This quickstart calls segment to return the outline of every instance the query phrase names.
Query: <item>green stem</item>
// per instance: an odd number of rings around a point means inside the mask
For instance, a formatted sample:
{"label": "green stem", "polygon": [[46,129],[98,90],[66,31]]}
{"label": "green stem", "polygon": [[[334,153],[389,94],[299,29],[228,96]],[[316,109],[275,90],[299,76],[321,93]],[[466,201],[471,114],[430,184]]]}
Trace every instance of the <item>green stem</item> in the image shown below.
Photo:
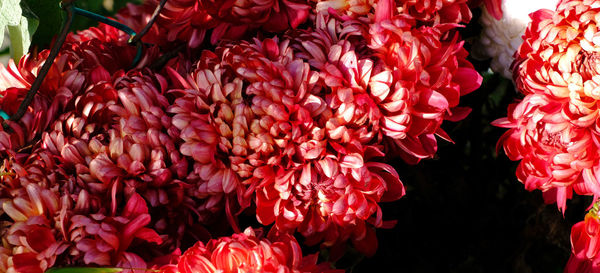
{"label": "green stem", "polygon": [[131,36],[135,36],[136,34],[134,30],[123,24],[116,21],[95,13],[82,9],[73,6],[73,10],[75,14],[81,15],[108,25],[109,25],[125,32],[129,35]]}

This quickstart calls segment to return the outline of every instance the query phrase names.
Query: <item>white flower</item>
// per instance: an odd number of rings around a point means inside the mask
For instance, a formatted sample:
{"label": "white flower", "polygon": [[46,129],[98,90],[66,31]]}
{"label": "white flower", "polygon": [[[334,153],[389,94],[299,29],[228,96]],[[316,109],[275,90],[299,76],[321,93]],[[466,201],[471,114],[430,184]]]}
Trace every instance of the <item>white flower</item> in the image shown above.
{"label": "white flower", "polygon": [[523,41],[522,37],[528,24],[531,20],[529,14],[540,9],[546,9],[555,10],[558,0],[502,0],[502,9],[503,15],[501,20],[497,20],[484,9],[480,21],[483,27],[479,43],[482,46],[478,49],[483,56],[492,58],[491,67],[493,71],[500,73],[507,78],[512,78],[511,64],[514,60],[513,55]]}

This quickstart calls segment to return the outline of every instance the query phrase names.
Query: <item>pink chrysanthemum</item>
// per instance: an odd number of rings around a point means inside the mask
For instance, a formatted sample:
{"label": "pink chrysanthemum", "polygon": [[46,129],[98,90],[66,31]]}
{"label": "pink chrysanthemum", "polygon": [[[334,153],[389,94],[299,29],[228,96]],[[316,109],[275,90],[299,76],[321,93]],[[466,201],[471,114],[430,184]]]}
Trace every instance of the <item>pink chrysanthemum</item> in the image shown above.
{"label": "pink chrysanthemum", "polygon": [[317,13],[327,13],[330,8],[339,12],[343,11],[346,14],[352,17],[369,17],[370,13],[371,15],[378,0],[311,0],[317,2],[316,7]]}
{"label": "pink chrysanthemum", "polygon": [[166,266],[162,268],[160,272],[169,273],[199,273],[222,272],[226,273],[243,272],[268,272],[291,273],[308,272],[315,273],[319,272],[338,273],[344,271],[331,269],[330,265],[326,263],[317,264],[318,254],[303,256],[298,242],[291,236],[286,234],[278,235],[271,233],[265,239],[262,234],[262,230],[255,230],[248,228],[242,233],[234,234],[230,237],[225,237],[211,240],[206,244],[199,242],[190,248],[181,256],[177,265]]}
{"label": "pink chrysanthemum", "polygon": [[[217,49],[217,54],[207,53],[190,80],[179,79],[187,90],[175,91],[182,94],[172,109],[174,125],[181,130],[182,154],[193,157],[196,162],[196,173],[207,182],[200,190],[206,194],[238,192],[238,197],[248,198],[252,191],[256,191],[256,207],[258,220],[265,225],[273,223],[278,230],[291,232],[297,229],[314,243],[325,241],[330,244],[346,241],[351,237],[357,242],[374,238],[368,235],[367,221],[371,221],[377,226],[381,225],[380,209],[376,203],[383,199],[393,200],[404,194],[397,174],[390,166],[375,160],[384,155],[377,146],[363,145],[374,136],[369,131],[369,119],[362,116],[376,110],[365,91],[370,61],[358,62],[346,41],[334,46],[332,52],[344,53],[336,57],[334,53],[323,67],[330,67],[328,73],[334,73],[322,82],[320,74],[312,71],[307,63],[295,57],[287,41],[279,42],[274,38],[252,43],[231,44]],[[338,82],[327,101],[321,99],[322,84]],[[352,88],[343,88],[343,83],[356,84],[357,94],[353,95]],[[389,196],[382,198],[387,191]]]}
{"label": "pink chrysanthemum", "polygon": [[432,26],[450,23],[456,24],[461,23],[467,23],[471,20],[472,16],[467,0],[394,0],[390,1],[372,0],[312,0],[316,3],[316,11],[321,13],[326,12],[331,9],[341,12],[355,18],[361,17],[372,20],[375,14],[375,10],[378,5],[382,5],[390,11],[397,11],[401,14],[410,16],[416,19],[415,24]]}
{"label": "pink chrysanthemum", "polygon": [[[35,144],[31,143],[35,137],[39,137],[57,117],[61,113],[68,110],[68,103],[78,94],[83,91],[85,85],[99,81],[98,66],[109,73],[113,73],[125,67],[131,67],[137,49],[127,44],[127,35],[112,27],[104,25],[97,28],[93,28],[73,34],[69,34],[60,54],[56,59],[33,101],[24,116],[17,122],[7,121],[11,132],[0,131],[0,150],[12,151],[13,153],[23,146]],[[0,109],[10,116],[14,114],[31,86],[48,55],[50,51],[46,50],[35,56],[25,55],[17,66],[11,60],[6,68],[0,64]],[[156,49],[149,49],[143,54],[139,65],[144,66],[152,59]]]}
{"label": "pink chrysanthemum", "polygon": [[599,85],[598,61],[596,31],[596,15],[600,14],[600,10],[595,1],[561,1],[555,13],[543,9],[532,14],[532,22],[525,33],[524,42],[516,53],[516,59],[513,65],[514,79],[520,92],[525,95],[525,99],[518,105],[509,107],[509,118],[496,121],[498,125],[511,128],[500,142],[511,159],[516,160],[522,159],[518,172],[519,179],[529,189],[537,188],[544,191],[547,202],[557,202],[559,209],[564,210],[566,199],[570,197],[573,189],[579,194],[600,196],[600,189],[597,177],[598,173],[598,146],[597,142]]}

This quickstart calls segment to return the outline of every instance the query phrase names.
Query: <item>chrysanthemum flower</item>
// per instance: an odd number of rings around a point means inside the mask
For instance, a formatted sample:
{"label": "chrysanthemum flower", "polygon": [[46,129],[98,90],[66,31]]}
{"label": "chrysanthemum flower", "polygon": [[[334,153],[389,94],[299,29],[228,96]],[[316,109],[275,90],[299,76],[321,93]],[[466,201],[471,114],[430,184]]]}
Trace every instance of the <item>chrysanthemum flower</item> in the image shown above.
{"label": "chrysanthemum flower", "polygon": [[1,183],[2,182],[0,202],[2,206],[2,213],[9,218],[2,222],[2,230],[1,235],[3,243],[0,258],[0,270],[7,272],[42,272],[54,264],[58,256],[62,254],[69,246],[60,238],[60,230],[55,228],[55,223],[61,223],[63,219],[53,220],[63,213],[63,201],[58,193],[57,183],[61,176],[57,169],[50,153],[45,152],[31,154],[24,162],[19,162],[14,158],[3,159]]}
{"label": "chrysanthemum flower", "polygon": [[555,10],[558,0],[519,1],[515,0],[504,0],[502,3],[502,15],[501,19],[497,19],[485,9],[480,19],[483,29],[480,40],[481,46],[474,49],[479,48],[485,56],[492,58],[491,66],[492,70],[500,73],[505,77],[511,79],[512,77],[511,65],[514,60],[513,56],[523,41],[522,37],[528,24],[531,20],[529,14],[540,9],[544,9]]}
{"label": "chrysanthemum flower", "polygon": [[[343,242],[351,238],[357,242],[375,239],[369,235],[368,221],[377,226],[381,225],[380,211],[377,201],[394,200],[403,195],[403,188],[394,169],[375,159],[384,156],[378,146],[365,144],[373,138],[369,121],[377,121],[378,110],[365,91],[370,70],[369,60],[357,61],[347,41],[340,41],[340,45],[333,45],[329,58],[323,59],[322,67],[329,69],[321,75],[310,69],[309,65],[295,56],[287,41],[280,42],[276,39],[267,39],[250,44],[244,42],[217,48],[217,54],[207,52],[190,79],[185,80],[179,76],[183,90],[173,92],[182,94],[170,111],[176,114],[173,118],[174,125],[181,130],[181,153],[195,159],[195,171],[204,182],[199,195],[238,192],[238,197],[248,198],[252,191],[256,192],[256,207],[258,220],[266,225],[274,222],[277,229],[286,232],[299,231],[313,243],[324,241],[328,244]],[[334,86],[331,95],[324,95],[322,83]]]}
{"label": "chrysanthemum flower", "polygon": [[278,272],[283,273],[310,272],[314,273],[321,272],[336,273],[344,270],[334,270],[326,263],[317,264],[318,254],[303,256],[298,242],[291,236],[286,234],[280,235],[272,233],[266,238],[262,236],[262,231],[248,228],[242,233],[238,233],[231,236],[211,240],[206,244],[199,242],[187,250],[180,258],[178,264],[161,268],[161,272],[170,273],[198,273],[221,272],[227,273],[240,272]]}
{"label": "chrysanthemum flower", "polygon": [[[179,153],[169,133],[171,119],[164,112],[169,102],[161,93],[166,87],[165,79],[149,72],[116,73],[112,77],[101,67],[92,72],[97,81],[69,102],[70,111],[59,116],[35,147],[35,152],[27,162],[11,164],[3,163],[10,170],[3,183],[6,189],[2,191],[3,211],[11,218],[3,238],[9,242],[7,264],[17,268],[28,266],[45,269],[59,259],[61,264],[92,264],[144,268],[147,262],[178,247],[186,227],[192,222],[193,209],[203,202],[185,196],[185,183],[177,178],[187,176],[187,162]],[[32,228],[43,229],[44,234],[53,234],[55,240],[39,241],[47,250],[24,243]],[[24,265],[22,260],[23,253],[29,255]],[[148,248],[146,244],[156,244],[160,247]]]}
{"label": "chrysanthemum flower", "polygon": [[115,212],[109,212],[111,204],[101,197],[90,195],[88,190],[68,182],[65,170],[56,165],[52,155],[49,151],[41,149],[36,151],[22,164],[15,162],[5,161],[3,166],[12,168],[3,179],[2,196],[2,210],[11,220],[3,222],[2,239],[3,243],[0,258],[0,269],[6,272],[42,272],[57,263],[63,265],[73,264],[78,265],[86,264],[124,266],[138,268],[143,268],[147,265],[138,255],[130,252],[132,246],[147,247],[147,243],[161,244],[162,240],[154,230],[146,227],[150,221],[147,204],[136,192],[128,198],[126,204]]}
{"label": "chrysanthemum flower", "polygon": [[[164,112],[169,103],[162,94],[166,86],[166,80],[158,75],[132,72],[128,74],[117,73],[111,80],[106,73],[105,78],[89,88],[86,93],[75,100],[74,111],[62,115],[55,124],[53,130],[43,137],[43,147],[60,156],[65,169],[74,175],[73,182],[80,183],[93,194],[105,194],[110,191],[138,192],[156,209],[151,212],[154,227],[162,233],[169,233],[170,239],[179,238],[182,230],[180,225],[192,220],[183,215],[191,212],[179,206],[200,206],[184,194],[186,185],[182,179],[187,176],[188,163],[179,152],[173,140],[170,117]],[[171,245],[166,248],[172,248],[178,244],[180,240],[165,240]],[[178,211],[184,213],[179,217],[174,217]]]}
{"label": "chrysanthemum flower", "polygon": [[525,40],[517,52],[513,68],[517,89],[527,97],[517,106],[511,106],[509,110],[509,118],[496,121],[497,125],[514,128],[508,131],[500,142],[511,158],[515,160],[523,159],[518,170],[519,179],[530,189],[537,188],[545,192],[546,200],[550,202],[556,201],[559,208],[564,211],[566,199],[570,197],[573,189],[579,194],[599,196],[597,146],[596,136],[598,128],[598,85],[597,54],[599,47],[596,43],[596,14],[600,14],[596,1],[561,1],[555,14],[548,10],[540,10],[532,14],[532,21],[525,34]]}
{"label": "chrysanthemum flower", "polygon": [[544,94],[531,94],[518,104],[514,104],[509,107],[509,117],[494,121],[494,125],[511,129],[503,135],[498,144],[503,146],[508,157],[513,160],[521,160],[517,172],[518,180],[525,184],[526,189],[531,190],[538,189],[543,191],[546,202],[551,203],[555,202],[563,212],[566,207],[566,200],[572,196],[573,189],[580,194],[592,194],[599,191],[598,184],[594,175],[594,166],[598,161],[598,155],[592,131],[587,128],[575,125],[562,111],[566,103],[556,101]]}
{"label": "chrysanthemum flower", "polygon": [[461,121],[471,110],[457,105],[461,96],[473,91],[480,86],[482,79],[466,59],[468,53],[463,47],[463,42],[458,40],[458,34],[454,34],[452,39],[441,41],[449,26],[443,25],[429,27],[413,28],[414,22],[412,18],[399,15],[395,16],[382,5],[383,0],[378,6],[376,20],[371,26],[369,34],[369,44],[375,55],[379,60],[375,63],[370,81],[370,95],[381,109],[382,115],[381,123],[383,131],[387,137],[388,148],[395,154],[399,153],[407,162],[415,163],[424,158],[432,157],[437,149],[436,135],[448,140],[448,136],[440,127],[443,120]]}
{"label": "chrysanthemum flower", "polygon": [[600,220],[598,215],[599,203],[596,203],[592,209],[586,214],[584,221],[577,223],[572,227],[571,234],[572,253],[565,269],[565,273],[596,273],[600,272],[600,244],[598,244],[600,237]]}
{"label": "chrysanthemum flower", "polygon": [[[136,53],[136,48],[127,44],[128,35],[112,27],[104,25],[97,28],[93,28],[73,34],[69,34],[60,54],[55,61],[24,116],[17,122],[7,121],[12,133],[0,131],[0,150],[17,151],[21,146],[31,145],[34,138],[38,138],[59,115],[68,110],[70,100],[83,91],[85,85],[99,80],[103,77],[102,73],[111,74],[125,67],[130,67]],[[0,109],[10,116],[15,113],[35,79],[49,53],[48,49],[35,56],[25,55],[17,66],[11,60],[6,68],[0,64]],[[143,54],[140,66],[147,64],[153,57],[156,49],[149,49]]]}

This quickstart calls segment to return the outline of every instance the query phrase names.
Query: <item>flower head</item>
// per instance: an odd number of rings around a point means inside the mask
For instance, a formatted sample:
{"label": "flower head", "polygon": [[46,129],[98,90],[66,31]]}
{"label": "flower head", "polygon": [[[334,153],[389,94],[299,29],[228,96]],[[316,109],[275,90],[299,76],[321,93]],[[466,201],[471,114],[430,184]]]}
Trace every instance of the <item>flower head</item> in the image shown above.
{"label": "flower head", "polygon": [[279,235],[271,233],[265,238],[260,230],[255,230],[248,228],[242,233],[238,233],[231,236],[211,240],[206,244],[199,242],[190,248],[181,256],[177,265],[162,268],[162,272],[195,273],[222,272],[226,273],[241,272],[284,272],[288,273],[305,272],[325,272],[332,273],[344,271],[331,269],[327,263],[317,264],[317,254],[303,256],[298,242],[290,235]]}
{"label": "flower head", "polygon": [[[377,201],[398,199],[404,192],[396,171],[388,165],[376,160],[384,155],[377,145],[367,145],[375,136],[369,129],[377,126],[379,112],[366,92],[371,62],[367,60],[358,61],[348,41],[341,41],[336,44],[327,41],[315,42],[329,45],[326,52],[317,53],[316,48],[307,48],[305,52],[312,52],[320,56],[329,56],[312,62],[323,68],[322,72],[313,71],[307,63],[295,56],[288,40],[280,42],[276,38],[248,43],[234,43],[217,48],[216,53],[205,53],[190,81],[181,79],[182,90],[173,90],[181,96],[169,110],[174,114],[173,123],[181,132],[182,144],[180,153],[195,159],[194,174],[199,177],[198,196],[237,193],[242,208],[254,192],[258,220],[265,225],[273,223],[278,230],[288,232],[298,230],[314,243],[325,241],[329,244],[344,242],[353,234],[356,241],[369,238],[367,220],[377,226],[382,225]],[[331,89],[324,90],[326,84],[331,85]]]}
{"label": "flower head", "polygon": [[493,124],[511,129],[503,135],[498,145],[502,145],[509,158],[513,160],[521,160],[517,173],[518,178],[528,190],[538,189],[544,191],[544,197],[548,203],[556,202],[559,208],[564,211],[566,207],[566,200],[572,196],[573,189],[580,194],[592,194],[598,191],[598,186],[594,174],[594,165],[597,164],[598,156],[594,143],[594,137],[591,130],[574,125],[562,112],[565,103],[556,102],[544,94],[531,94],[518,104],[511,105],[509,109],[509,117],[497,120]]}
{"label": "flower head", "polygon": [[513,65],[514,77],[518,90],[526,96],[520,104],[509,106],[509,119],[500,119],[495,124],[511,128],[500,141],[510,158],[514,160],[521,160],[517,174],[528,189],[540,189],[545,192],[546,202],[557,202],[559,208],[564,211],[566,199],[570,197],[573,190],[579,194],[599,196],[600,192],[597,176],[598,168],[597,138],[598,126],[598,85],[597,54],[598,48],[595,37],[597,23],[594,15],[599,14],[600,10],[594,1],[560,1],[555,14],[548,10],[540,10],[532,14],[532,21],[525,33],[524,42],[515,55],[516,59]]}

